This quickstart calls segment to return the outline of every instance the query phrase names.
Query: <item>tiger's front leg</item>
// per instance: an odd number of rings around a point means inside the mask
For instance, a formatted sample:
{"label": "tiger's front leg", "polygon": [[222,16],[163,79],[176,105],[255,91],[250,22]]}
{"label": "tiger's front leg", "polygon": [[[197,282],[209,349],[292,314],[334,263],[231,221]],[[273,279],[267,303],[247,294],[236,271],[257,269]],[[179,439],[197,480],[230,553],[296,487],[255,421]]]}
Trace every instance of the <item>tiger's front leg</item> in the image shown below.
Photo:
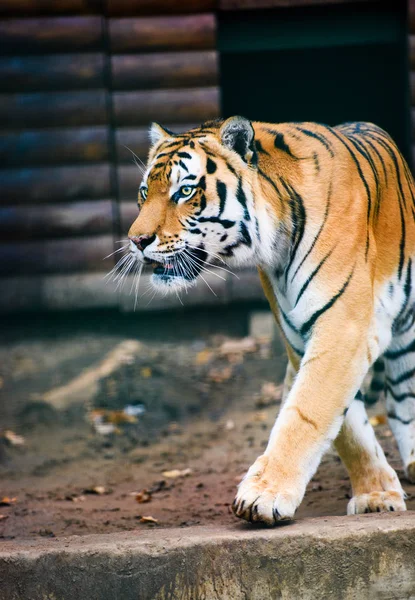
{"label": "tiger's front leg", "polygon": [[369,366],[367,328],[361,323],[348,323],[344,318],[337,322],[332,315],[318,323],[307,346],[306,354],[301,362],[297,376],[272,430],[266,451],[252,465],[240,485],[233,506],[233,512],[239,517],[254,522],[262,522],[272,525],[281,520],[292,519],[304,495],[307,484],[315,472],[323,455],[338,434],[344,418],[344,412],[353,399]]}

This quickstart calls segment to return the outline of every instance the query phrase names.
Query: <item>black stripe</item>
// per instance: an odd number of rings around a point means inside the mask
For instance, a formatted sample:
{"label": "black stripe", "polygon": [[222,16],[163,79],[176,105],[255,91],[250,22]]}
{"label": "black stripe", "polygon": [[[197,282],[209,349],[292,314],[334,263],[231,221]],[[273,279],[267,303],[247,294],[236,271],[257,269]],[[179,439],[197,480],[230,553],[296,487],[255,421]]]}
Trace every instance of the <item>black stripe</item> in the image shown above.
{"label": "black stripe", "polygon": [[383,373],[385,370],[385,366],[384,362],[381,358],[377,360],[376,360],[373,366],[373,369],[375,373]]}
{"label": "black stripe", "polygon": [[236,194],[236,197],[238,201],[242,206],[244,209],[244,218],[248,221],[250,220],[250,216],[249,212],[247,208],[247,201],[246,196],[243,189],[242,183],[242,179],[240,176],[238,179],[238,186]]}
{"label": "black stripe", "polygon": [[219,197],[220,202],[219,209],[219,216],[222,214],[225,207],[226,202],[227,190],[226,184],[217,179],[216,183],[216,187],[217,193]]}
{"label": "black stripe", "polygon": [[301,197],[291,185],[286,182],[282,177],[281,182],[289,197],[289,201],[293,225],[293,233],[292,231],[293,244],[288,263],[285,269],[285,279],[287,280],[289,271],[295,259],[296,254],[304,235],[306,220],[306,213],[303,201]]}
{"label": "black stripe", "polygon": [[406,310],[411,296],[412,286],[412,260],[411,257],[408,261],[406,279],[405,278],[404,291],[405,297],[401,308],[398,314],[394,320],[392,326],[392,330],[395,334],[399,330],[399,326],[403,316]]}
{"label": "black stripe", "polygon": [[295,126],[296,129],[300,131],[304,134],[308,136],[318,140],[326,149],[329,153],[331,157],[334,157],[335,155],[331,146],[327,139],[321,134],[305,129],[304,128],[299,126]]}
{"label": "black stripe", "polygon": [[261,140],[255,140],[255,144],[257,152],[262,153],[268,155],[270,155],[263,147],[260,141]]}
{"label": "black stripe", "polygon": [[411,370],[406,371],[395,379],[394,379],[390,377],[386,378],[389,385],[398,385],[406,381],[415,375],[415,368],[409,369]]}
{"label": "black stripe", "polygon": [[386,393],[388,393],[392,396],[395,401],[399,403],[404,401],[407,399],[411,399],[415,398],[415,393],[411,392],[407,392],[400,394],[395,393],[391,387],[387,385],[386,388]]}
{"label": "black stripe", "polygon": [[180,159],[178,164],[187,172],[189,172],[188,168],[187,167],[183,161],[181,160]]}
{"label": "black stripe", "polygon": [[284,152],[287,154],[292,158],[297,159],[297,157],[293,155],[290,149],[290,148],[285,141],[284,136],[281,132],[274,132],[273,130],[267,129],[268,133],[274,135],[274,144],[275,148]]}
{"label": "black stripe", "polygon": [[242,236],[241,242],[250,247],[252,244],[252,240],[247,228],[244,222],[242,221],[241,220],[240,227],[240,233]]}
{"label": "black stripe", "polygon": [[385,386],[385,382],[374,379],[372,379],[370,386],[370,388],[372,391],[379,392],[383,391],[383,390]]}
{"label": "black stripe", "polygon": [[206,222],[214,223],[218,223],[224,227],[226,229],[228,229],[235,225],[235,221],[225,220],[221,219],[218,217],[200,217],[196,220],[200,223],[208,223]]}
{"label": "black stripe", "polygon": [[208,156],[207,161],[207,166],[206,164],[207,172],[208,174],[212,174],[217,170],[217,166],[215,162],[210,158]]}
{"label": "black stripe", "polygon": [[181,158],[191,159],[192,157],[189,153],[181,151],[182,152],[178,152],[177,155],[178,156]]}
{"label": "black stripe", "polygon": [[330,205],[331,201],[332,185],[330,182],[330,187],[328,193],[327,201],[323,221],[309,249],[301,261],[291,278],[291,283],[292,283],[297,273],[305,261],[312,251],[315,245],[319,238],[322,231],[327,220]]}
{"label": "black stripe", "polygon": [[308,286],[319,271],[325,262],[333,252],[334,248],[328,252],[309,276],[303,285],[297,297],[294,307],[297,305],[301,297],[306,290]]}
{"label": "black stripe", "polygon": [[197,176],[192,174],[190,174],[183,178],[183,182],[184,181],[188,179],[193,180],[197,179]]}
{"label": "black stripe", "polygon": [[407,425],[411,424],[414,420],[414,418],[408,419],[410,420],[405,420],[393,413],[388,412],[388,418],[400,421],[402,424]]}
{"label": "black stripe", "polygon": [[406,346],[405,347],[395,351],[388,351],[384,353],[384,356],[389,360],[395,360],[409,353],[411,353],[415,352],[415,340],[413,340]]}
{"label": "black stripe", "polygon": [[317,320],[324,312],[333,306],[338,299],[342,296],[349,284],[354,272],[354,267],[347,279],[337,294],[330,299],[323,307],[315,312],[302,326],[300,330],[301,335],[306,336]]}

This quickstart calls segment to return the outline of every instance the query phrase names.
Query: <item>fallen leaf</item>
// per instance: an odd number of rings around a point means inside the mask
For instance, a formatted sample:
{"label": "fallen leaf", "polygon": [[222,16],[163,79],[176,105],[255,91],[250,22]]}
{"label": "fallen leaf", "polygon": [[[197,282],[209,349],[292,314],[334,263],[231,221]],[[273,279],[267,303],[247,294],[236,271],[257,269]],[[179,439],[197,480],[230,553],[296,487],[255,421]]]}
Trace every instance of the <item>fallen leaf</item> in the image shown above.
{"label": "fallen leaf", "polygon": [[25,438],[22,436],[17,434],[11,430],[5,430],[2,435],[3,438],[12,446],[21,446],[25,444]]}
{"label": "fallen leaf", "polygon": [[209,380],[216,383],[221,383],[230,379],[231,377],[233,372],[232,367],[229,366],[222,369],[211,369],[207,375],[208,379]]}
{"label": "fallen leaf", "polygon": [[152,375],[152,371],[150,367],[143,367],[140,371],[140,375],[144,378],[150,378]]}
{"label": "fallen leaf", "polygon": [[10,506],[16,503],[17,499],[16,497],[11,498],[6,496],[4,496],[0,501],[0,506]]}
{"label": "fallen leaf", "polygon": [[140,523],[151,523],[158,524],[158,519],[155,518],[151,516],[142,516],[139,520]]}
{"label": "fallen leaf", "polygon": [[190,475],[193,471],[189,468],[182,470],[175,469],[169,471],[165,471],[161,474],[165,477],[173,479],[181,477],[185,477]]}
{"label": "fallen leaf", "polygon": [[258,408],[266,407],[281,401],[282,397],[283,389],[283,385],[276,386],[273,382],[265,382],[262,386],[259,394],[256,398],[255,403]]}
{"label": "fallen leaf", "polygon": [[82,502],[86,500],[85,496],[83,495],[70,494],[66,496],[65,495],[65,499],[76,503],[78,502]]}
{"label": "fallen leaf", "polygon": [[209,350],[205,349],[197,353],[194,361],[196,365],[204,365],[211,361],[214,356],[213,352]]}
{"label": "fallen leaf", "polygon": [[84,490],[84,494],[88,494],[103,495],[107,493],[107,489],[103,486],[93,486],[95,487],[88,488]]}
{"label": "fallen leaf", "polygon": [[264,411],[257,411],[253,416],[253,421],[260,422],[266,421],[267,417],[267,413]]}
{"label": "fallen leaf", "polygon": [[219,350],[221,355],[237,354],[254,353],[257,349],[257,344],[254,338],[250,337],[240,339],[230,340],[223,342]]}
{"label": "fallen leaf", "polygon": [[233,420],[230,419],[226,421],[225,426],[225,430],[230,431],[234,429],[235,428],[235,424]]}
{"label": "fallen leaf", "polygon": [[8,518],[8,515],[4,515],[0,514],[0,521],[4,520]]}
{"label": "fallen leaf", "polygon": [[146,503],[151,501],[152,497],[151,493],[148,492],[148,490],[144,489],[141,491],[135,494],[135,500],[139,503]]}
{"label": "fallen leaf", "polygon": [[380,414],[369,418],[369,420],[370,424],[374,427],[381,425],[383,425],[387,423],[387,420],[386,415],[382,414]]}

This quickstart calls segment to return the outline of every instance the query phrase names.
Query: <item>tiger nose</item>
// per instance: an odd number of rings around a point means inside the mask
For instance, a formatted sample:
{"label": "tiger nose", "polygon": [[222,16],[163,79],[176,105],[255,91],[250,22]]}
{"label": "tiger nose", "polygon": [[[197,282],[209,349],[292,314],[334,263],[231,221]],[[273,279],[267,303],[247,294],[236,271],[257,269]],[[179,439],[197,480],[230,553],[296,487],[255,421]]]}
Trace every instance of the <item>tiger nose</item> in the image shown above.
{"label": "tiger nose", "polygon": [[130,239],[137,247],[139,250],[144,251],[144,249],[148,246],[155,240],[156,236],[155,234],[151,235],[131,236]]}

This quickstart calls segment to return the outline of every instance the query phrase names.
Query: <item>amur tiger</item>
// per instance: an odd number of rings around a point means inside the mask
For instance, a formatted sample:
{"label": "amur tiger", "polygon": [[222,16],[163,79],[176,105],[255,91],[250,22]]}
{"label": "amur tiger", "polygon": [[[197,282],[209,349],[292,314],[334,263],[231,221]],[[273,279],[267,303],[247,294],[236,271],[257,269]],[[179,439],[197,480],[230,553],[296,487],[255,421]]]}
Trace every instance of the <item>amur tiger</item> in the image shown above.
{"label": "amur tiger", "polygon": [[178,290],[192,284],[218,256],[232,263],[257,266],[265,294],[285,340],[289,361],[285,382],[284,400],[264,453],[255,461],[240,484],[233,506],[234,514],[249,521],[270,524],[292,518],[303,497],[307,485],[332,442],[349,472],[353,493],[347,509],[348,514],[405,510],[405,495],[395,471],[389,465],[366,414],[362,382],[371,367],[376,373],[367,397],[385,387],[389,423],[396,438],[408,478],[415,482],[415,293],[413,285],[415,250],[415,185],[406,162],[387,133],[372,123],[358,122],[332,127],[309,122],[274,124],[255,122],[237,116],[210,122],[182,134],[175,134],[153,123],[150,133],[152,145],[139,193],[139,214],[129,232],[129,256],[141,263],[153,263],[153,285],[164,290]]}

